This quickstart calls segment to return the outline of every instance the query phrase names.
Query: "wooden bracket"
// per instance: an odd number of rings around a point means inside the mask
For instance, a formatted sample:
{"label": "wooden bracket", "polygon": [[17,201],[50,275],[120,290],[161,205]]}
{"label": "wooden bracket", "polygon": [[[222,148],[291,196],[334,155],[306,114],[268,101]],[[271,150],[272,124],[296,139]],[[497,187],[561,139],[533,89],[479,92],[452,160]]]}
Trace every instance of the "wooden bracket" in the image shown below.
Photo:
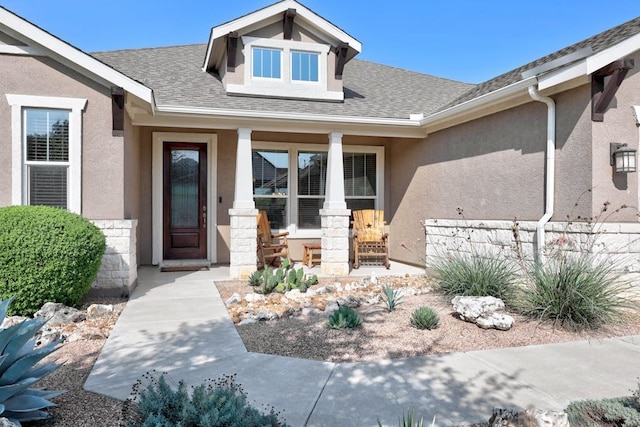
{"label": "wooden bracket", "polygon": [[342,43],[337,46],[335,50],[336,54],[336,61],[335,78],[339,80],[342,79],[343,70],[345,65],[349,46],[348,43]]}
{"label": "wooden bracket", "polygon": [[124,132],[125,90],[121,87],[111,86],[112,110],[112,132],[113,136],[123,136]]}
{"label": "wooden bracket", "polygon": [[[634,68],[634,60],[628,58],[616,61],[600,69],[592,74],[592,80],[591,84],[592,94],[592,121],[600,122],[604,121],[604,114],[608,108],[622,82],[630,69]],[[610,77],[605,86],[605,78],[610,76]]]}
{"label": "wooden bracket", "polygon": [[237,32],[230,32],[227,37],[227,71],[234,72],[236,65],[236,59],[237,47],[239,36]]}
{"label": "wooden bracket", "polygon": [[284,14],[283,26],[284,40],[291,40],[292,36],[293,26],[294,19],[297,13],[296,9],[290,8]]}

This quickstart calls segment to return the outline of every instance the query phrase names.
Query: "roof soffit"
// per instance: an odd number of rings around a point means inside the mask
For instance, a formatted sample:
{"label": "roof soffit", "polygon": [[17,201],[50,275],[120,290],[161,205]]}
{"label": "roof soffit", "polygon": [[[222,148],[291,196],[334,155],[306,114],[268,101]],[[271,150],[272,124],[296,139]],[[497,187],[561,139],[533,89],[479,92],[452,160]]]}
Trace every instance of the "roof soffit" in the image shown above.
{"label": "roof soffit", "polygon": [[79,49],[51,34],[23,18],[0,6],[0,31],[14,38],[18,41],[25,44],[24,54],[48,56],[55,60],[104,86],[116,86],[121,87],[153,106],[153,93],[150,89]]}
{"label": "roof soffit", "polygon": [[237,33],[239,37],[281,21],[285,20],[285,14],[290,8],[296,11],[294,22],[319,38],[326,41],[331,45],[335,47],[343,43],[347,43],[349,47],[347,61],[351,59],[361,51],[361,43],[357,40],[330,22],[321,17],[314,12],[294,0],[284,0],[259,10],[212,28],[202,69],[208,70],[219,66],[226,50],[226,36],[231,33]]}

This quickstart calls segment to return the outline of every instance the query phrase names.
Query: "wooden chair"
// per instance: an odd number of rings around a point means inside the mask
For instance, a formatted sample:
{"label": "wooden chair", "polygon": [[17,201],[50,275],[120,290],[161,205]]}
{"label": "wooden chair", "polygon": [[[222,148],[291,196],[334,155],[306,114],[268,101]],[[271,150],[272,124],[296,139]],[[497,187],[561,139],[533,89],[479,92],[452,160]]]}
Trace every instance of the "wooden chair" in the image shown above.
{"label": "wooden chair", "polygon": [[257,242],[257,251],[259,267],[264,268],[268,266],[280,265],[282,257],[290,260],[288,244],[287,238],[288,232],[272,234],[269,220],[266,211],[260,209],[257,219],[257,229],[258,233]]}
{"label": "wooden chair", "polygon": [[352,221],[353,229],[354,269],[359,268],[361,259],[369,259],[373,258],[382,260],[384,266],[388,269],[390,268],[389,255],[388,234],[384,230],[385,221],[384,220],[384,211],[378,210],[360,210],[358,211],[353,211],[354,220]]}

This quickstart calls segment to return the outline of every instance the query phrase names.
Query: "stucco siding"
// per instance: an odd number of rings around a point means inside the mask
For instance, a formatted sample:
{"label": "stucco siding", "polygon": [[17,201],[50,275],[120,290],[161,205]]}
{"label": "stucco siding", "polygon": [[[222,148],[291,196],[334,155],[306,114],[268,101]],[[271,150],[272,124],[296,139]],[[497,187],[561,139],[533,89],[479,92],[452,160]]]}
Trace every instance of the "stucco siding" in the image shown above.
{"label": "stucco siding", "polygon": [[[613,208],[625,204],[638,207],[638,173],[620,174],[615,174],[610,164],[610,143],[627,143],[630,148],[638,149],[638,130],[631,106],[640,106],[640,71],[638,67],[640,63],[640,53],[636,52],[631,56],[635,61],[636,67],[631,69],[622,83],[604,116],[604,122],[592,122],[593,138],[593,179],[594,197],[593,214],[597,213],[605,201],[610,201]],[[635,212],[631,210],[626,210],[616,217],[616,220],[638,221]]]}
{"label": "stucco siding", "polygon": [[[4,98],[0,102],[0,138],[3,142],[0,147],[0,153],[4,159],[11,159],[11,131],[10,127],[11,111],[3,94],[80,98],[88,99],[88,103],[82,117],[82,215],[92,219],[123,219],[123,155],[122,138],[111,137],[111,106],[110,89],[102,86],[46,57],[37,57],[0,55],[0,92]],[[0,172],[0,203],[6,205],[11,203],[11,168],[3,168]]]}

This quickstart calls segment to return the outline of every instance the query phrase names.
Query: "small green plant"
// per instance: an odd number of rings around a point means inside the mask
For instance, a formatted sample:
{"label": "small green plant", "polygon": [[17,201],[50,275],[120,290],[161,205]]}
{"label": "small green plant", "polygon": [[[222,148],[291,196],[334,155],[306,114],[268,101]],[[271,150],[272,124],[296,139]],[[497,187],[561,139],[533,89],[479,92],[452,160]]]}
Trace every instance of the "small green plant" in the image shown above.
{"label": "small green plant", "polygon": [[97,275],[106,246],[105,237],[100,229],[83,217],[62,209],[40,206],[11,206],[0,208],[0,298],[16,297],[8,313],[28,316],[39,310],[45,302],[57,302],[76,307],[90,288]]}
{"label": "small green plant", "polygon": [[359,326],[362,324],[363,320],[358,314],[355,310],[347,306],[340,306],[339,308],[333,311],[329,317],[328,324],[328,328],[333,329],[337,329],[354,328]]}
{"label": "small green plant", "polygon": [[262,272],[258,271],[256,271],[250,275],[248,279],[249,283],[249,285],[254,287],[259,286],[262,284],[263,277]]}
{"label": "small green plant", "polygon": [[[30,387],[60,366],[54,363],[48,363],[35,366],[38,362],[56,350],[59,341],[34,349],[36,341],[34,337],[48,319],[34,318],[0,330],[0,342],[2,346],[0,357],[0,416],[8,419],[18,425],[22,422],[47,419],[51,416],[42,410],[55,405],[48,400],[63,393],[63,391],[51,391]],[[13,298],[0,301],[0,323],[3,321]]]}
{"label": "small green plant", "polygon": [[[129,427],[152,427],[156,426],[171,427],[185,426],[234,427],[254,426],[259,427],[286,427],[287,424],[279,419],[279,414],[272,407],[266,414],[262,413],[247,402],[247,397],[240,385],[235,383],[235,376],[225,376],[215,380],[208,380],[190,389],[181,380],[176,387],[172,387],[163,375],[156,379],[155,373],[148,373],[133,386],[133,397],[127,400],[123,408],[123,418]],[[148,383],[145,387],[142,382]]]}
{"label": "small green plant", "polygon": [[607,324],[614,323],[622,317],[631,304],[625,293],[629,288],[628,284],[619,280],[622,272],[608,260],[600,260],[590,253],[573,253],[565,252],[561,256],[548,258],[545,263],[532,263],[528,272],[528,280],[520,296],[517,306],[523,314],[543,320],[549,320],[565,328],[575,330],[596,329]]}
{"label": "small green plant", "polygon": [[433,267],[439,289],[447,296],[492,296],[501,299],[506,302],[512,301],[515,293],[516,269],[514,263],[508,258],[474,252],[470,256],[457,252],[449,257],[440,259],[434,263]]}
{"label": "small green plant", "polygon": [[[410,410],[407,414],[403,414],[401,418],[399,418],[399,422],[398,427],[425,427],[423,416],[418,420],[414,410]],[[431,427],[435,427],[435,416],[432,422]],[[378,422],[379,427],[383,426],[379,420]]]}
{"label": "small green plant", "polygon": [[640,427],[640,405],[637,398],[631,397],[623,397],[621,398],[579,401],[570,403],[565,410],[568,416],[569,422],[571,426],[597,427],[605,425],[610,426]]}
{"label": "small green plant", "polygon": [[434,309],[430,307],[426,307],[422,306],[413,311],[411,317],[410,321],[411,325],[419,329],[427,329],[429,330],[437,328],[439,325],[439,318],[438,314]]}
{"label": "small green plant", "polygon": [[297,289],[304,293],[311,286],[318,282],[316,274],[308,278],[305,274],[303,268],[296,269],[285,259],[282,267],[275,270],[271,268],[266,268],[262,274],[258,272],[253,273],[249,279],[249,284],[260,288],[256,292],[264,294],[268,294],[272,292],[284,293],[291,290]]}
{"label": "small green plant", "polygon": [[388,312],[394,311],[402,302],[403,296],[399,290],[395,289],[391,286],[382,285],[381,292],[382,300],[385,305]]}

